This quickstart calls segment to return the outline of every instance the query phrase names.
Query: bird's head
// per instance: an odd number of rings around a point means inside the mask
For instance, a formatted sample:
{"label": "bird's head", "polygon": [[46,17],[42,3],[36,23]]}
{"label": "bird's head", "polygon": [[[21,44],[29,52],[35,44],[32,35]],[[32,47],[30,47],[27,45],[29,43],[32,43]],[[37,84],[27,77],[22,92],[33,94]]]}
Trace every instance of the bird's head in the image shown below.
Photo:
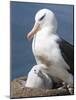
{"label": "bird's head", "polygon": [[38,74],[40,71],[44,71],[48,69],[44,64],[41,64],[33,66],[33,69],[32,67],[31,72],[36,73],[34,74]]}
{"label": "bird's head", "polygon": [[48,27],[51,31],[51,32],[55,31],[56,33],[57,25],[57,21],[55,15],[51,10],[47,9],[42,9],[38,11],[35,16],[35,22],[34,26],[30,32],[28,33],[27,37],[30,41],[33,37],[34,35],[35,34],[42,29],[46,27]]}

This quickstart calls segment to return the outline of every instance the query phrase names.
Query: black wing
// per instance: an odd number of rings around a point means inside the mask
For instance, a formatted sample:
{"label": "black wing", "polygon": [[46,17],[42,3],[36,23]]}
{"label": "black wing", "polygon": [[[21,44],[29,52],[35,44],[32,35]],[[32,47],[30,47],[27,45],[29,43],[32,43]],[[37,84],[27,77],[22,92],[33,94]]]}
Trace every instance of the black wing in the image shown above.
{"label": "black wing", "polygon": [[60,46],[61,53],[64,59],[70,67],[70,70],[67,70],[74,75],[74,46],[68,43],[68,42],[61,38],[61,40],[57,41],[59,44],[59,48]]}

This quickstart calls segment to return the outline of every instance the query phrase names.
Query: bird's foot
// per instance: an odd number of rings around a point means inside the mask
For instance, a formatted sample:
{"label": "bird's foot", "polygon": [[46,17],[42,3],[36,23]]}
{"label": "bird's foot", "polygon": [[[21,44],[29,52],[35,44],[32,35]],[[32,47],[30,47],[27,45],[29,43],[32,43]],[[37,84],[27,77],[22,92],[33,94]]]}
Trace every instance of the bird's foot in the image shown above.
{"label": "bird's foot", "polygon": [[61,87],[58,88],[58,90],[64,89],[68,86],[63,82]]}
{"label": "bird's foot", "polygon": [[74,93],[74,87],[69,85],[67,85],[67,89],[72,96]]}
{"label": "bird's foot", "polygon": [[58,90],[64,89],[68,89],[66,90],[70,93],[69,94],[73,95],[71,94],[74,94],[74,87],[71,86],[66,84],[64,81],[62,84],[62,87],[59,87]]}

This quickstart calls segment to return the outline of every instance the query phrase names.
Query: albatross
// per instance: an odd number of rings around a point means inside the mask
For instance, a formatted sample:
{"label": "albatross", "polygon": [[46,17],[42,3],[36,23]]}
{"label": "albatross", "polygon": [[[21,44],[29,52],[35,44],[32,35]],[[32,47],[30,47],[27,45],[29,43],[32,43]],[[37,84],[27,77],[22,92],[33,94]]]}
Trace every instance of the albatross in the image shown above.
{"label": "albatross", "polygon": [[30,41],[33,37],[32,48],[35,59],[38,65],[39,64],[43,64],[47,66],[47,70],[44,71],[51,76],[53,78],[57,78],[61,80],[71,87],[73,87],[73,75],[74,69],[72,68],[74,68],[73,64],[74,59],[73,54],[73,46],[64,40],[59,36],[58,37],[57,30],[57,20],[55,15],[51,10],[47,9],[42,9],[38,11],[35,16],[35,23],[33,29],[28,33],[27,37]]}
{"label": "albatross", "polygon": [[44,64],[41,64],[33,66],[29,73],[28,74],[27,81],[26,79],[25,87],[36,88],[50,89],[54,86],[52,84],[52,80],[44,71],[44,69],[48,69],[47,68]]}

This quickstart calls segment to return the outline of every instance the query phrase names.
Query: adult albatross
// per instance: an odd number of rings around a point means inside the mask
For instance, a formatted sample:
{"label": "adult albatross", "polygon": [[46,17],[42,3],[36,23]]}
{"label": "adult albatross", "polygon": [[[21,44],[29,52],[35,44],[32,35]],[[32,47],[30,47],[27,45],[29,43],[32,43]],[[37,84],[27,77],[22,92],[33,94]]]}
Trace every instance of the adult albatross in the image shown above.
{"label": "adult albatross", "polygon": [[73,46],[58,36],[57,31],[56,33],[57,29],[57,21],[55,15],[51,10],[47,9],[42,9],[38,11],[35,17],[35,24],[32,30],[28,33],[27,37],[30,41],[33,37],[32,50],[33,48],[33,53],[35,57],[37,64],[45,64],[47,66],[47,70],[45,70],[45,72],[54,78],[54,77],[59,79],[66,83],[67,85],[72,86],[73,86],[73,71],[74,73],[73,68]]}

